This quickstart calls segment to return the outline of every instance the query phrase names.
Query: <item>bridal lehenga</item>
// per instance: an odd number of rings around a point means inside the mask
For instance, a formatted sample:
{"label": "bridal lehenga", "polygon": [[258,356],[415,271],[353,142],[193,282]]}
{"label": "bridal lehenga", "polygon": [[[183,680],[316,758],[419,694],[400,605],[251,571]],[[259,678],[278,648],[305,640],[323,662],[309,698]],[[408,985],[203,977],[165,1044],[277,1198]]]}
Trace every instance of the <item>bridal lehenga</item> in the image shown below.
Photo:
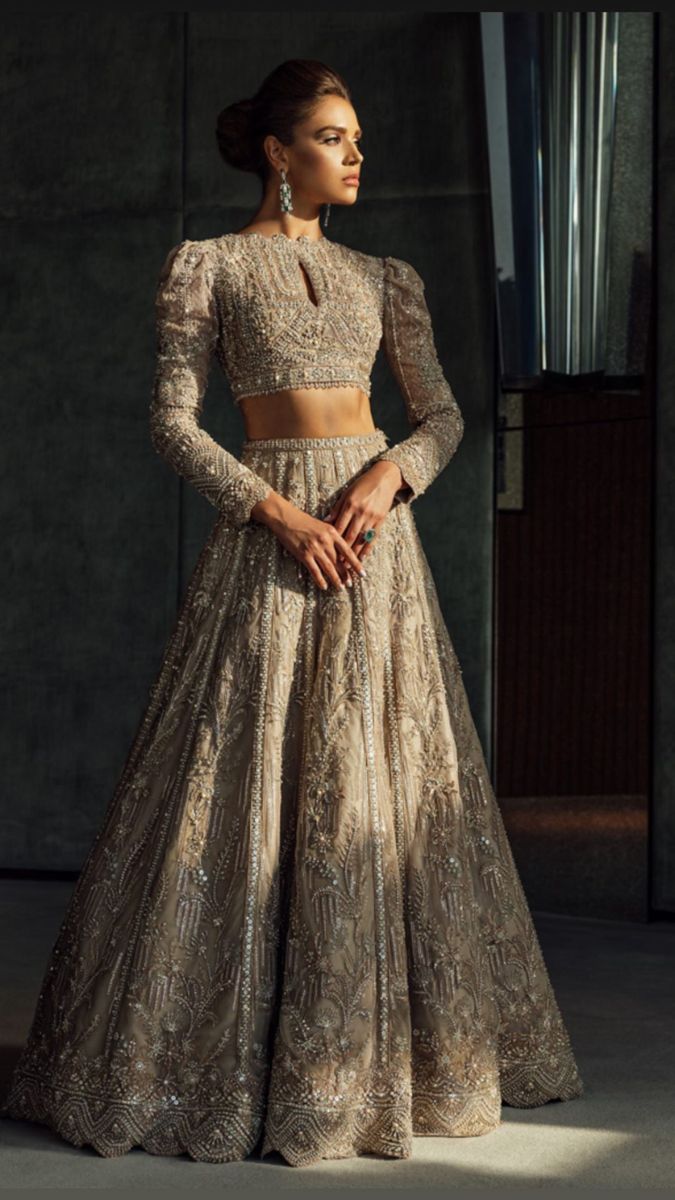
{"label": "bridal lehenga", "polygon": [[[233,234],[175,247],[163,269],[158,296],[158,369],[152,409],[152,437],[159,452],[215,505],[219,513],[194,569],[122,774],[67,907],[3,1113],[48,1125],[71,1143],[114,1157],[140,1145],[152,1153],[221,1163],[277,1150],[292,1166],[367,1153],[407,1159],[414,1135],[465,1138],[497,1129],[502,1103],[525,1108],[580,1096],[582,1084],[501,818],[411,504],[446,464],[462,436],[460,412],[439,367],[420,277],[404,260],[374,258],[333,242]],[[206,435],[198,423],[211,353],[217,352],[236,395],[351,380],[368,390],[370,366],[381,336],[411,416],[412,435],[391,448],[385,433],[249,440],[236,460]],[[272,488],[318,518],[326,514],[347,484],[380,457],[398,462],[404,482],[352,588],[322,590],[250,509]],[[310,301],[299,264],[314,287]]]}

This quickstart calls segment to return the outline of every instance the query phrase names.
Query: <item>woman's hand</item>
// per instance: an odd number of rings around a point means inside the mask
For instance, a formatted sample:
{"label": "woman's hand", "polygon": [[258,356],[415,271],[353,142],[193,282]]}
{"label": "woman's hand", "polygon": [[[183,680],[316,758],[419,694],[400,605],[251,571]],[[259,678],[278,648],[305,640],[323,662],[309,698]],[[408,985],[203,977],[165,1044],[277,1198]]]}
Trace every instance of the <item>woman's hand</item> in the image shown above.
{"label": "woman's hand", "polygon": [[328,581],[337,587],[343,587],[346,581],[351,587],[351,575],[347,580],[344,562],[349,563],[351,572],[365,574],[359,558],[351,546],[332,525],[307,513],[279,494],[272,490],[265,499],[256,503],[251,511],[253,518],[265,524],[273,531],[287,551],[306,566],[318,586],[325,590],[328,586]]}
{"label": "woman's hand", "polygon": [[[374,545],[379,527],[391,509],[395,495],[404,484],[401,471],[396,464],[388,460],[378,460],[347,487],[323,519],[331,524],[350,549],[361,561],[370,553]],[[361,541],[361,532],[368,529],[375,529],[376,537],[369,541]],[[353,560],[348,558],[345,565],[349,577]]]}

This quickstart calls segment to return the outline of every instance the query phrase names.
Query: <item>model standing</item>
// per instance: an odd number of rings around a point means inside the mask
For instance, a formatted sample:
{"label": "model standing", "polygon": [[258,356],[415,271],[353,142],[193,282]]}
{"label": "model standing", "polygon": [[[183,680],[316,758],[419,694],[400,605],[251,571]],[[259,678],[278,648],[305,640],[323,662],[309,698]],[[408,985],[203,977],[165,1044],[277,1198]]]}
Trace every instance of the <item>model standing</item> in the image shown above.
{"label": "model standing", "polygon": [[[492,789],[455,655],[411,507],[447,464],[463,436],[462,416],[438,361],[422,280],[409,262],[367,255],[328,238],[319,220],[322,205],[356,203],[364,153],[357,116],[342,78],[319,62],[291,59],[269,75],[252,101],[232,105],[219,118],[217,138],[226,161],[261,176],[263,201],[247,228],[203,241],[183,241],[168,254],[157,289],[157,368],[150,427],[156,449],[217,508],[218,516],[197,563],[124,770],[77,883],[48,965],[32,1024],[3,1112],[49,1125],[69,1141],[111,1157],[137,1146],[221,1163],[276,1149],[293,1166],[368,1152],[406,1159],[415,1135],[472,1136],[497,1128],[502,1103],[527,1107],[580,1096],[582,1085]],[[199,425],[202,401],[213,356],[224,370],[247,427],[241,460],[224,451]],[[393,447],[373,422],[369,404],[371,367],[381,341],[407,407],[411,436]]]}

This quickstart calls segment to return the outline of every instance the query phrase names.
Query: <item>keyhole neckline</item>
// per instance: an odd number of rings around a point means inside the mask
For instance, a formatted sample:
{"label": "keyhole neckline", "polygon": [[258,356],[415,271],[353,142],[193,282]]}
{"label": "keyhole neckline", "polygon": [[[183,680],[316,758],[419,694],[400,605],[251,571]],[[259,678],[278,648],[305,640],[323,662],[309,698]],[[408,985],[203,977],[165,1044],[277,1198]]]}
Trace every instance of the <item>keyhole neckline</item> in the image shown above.
{"label": "keyhole neckline", "polygon": [[[321,308],[321,298],[317,293],[314,281],[303,262],[301,260],[298,264],[298,269],[302,276],[303,272],[305,277],[302,282],[303,289],[305,293],[305,297],[315,310]],[[307,280],[311,291],[311,295],[306,285],[305,280]]]}
{"label": "keyhole neckline", "polygon": [[[324,236],[318,239],[311,238],[306,234],[294,239],[280,232],[270,235],[262,234],[255,230],[241,233],[234,232],[224,236],[240,241],[246,239],[274,243],[278,246],[294,247],[291,253],[295,256],[298,252],[318,245],[335,246],[339,244]],[[318,314],[323,308],[324,301],[323,288],[323,283],[315,278],[300,258],[293,258],[302,275],[303,269],[315,299],[311,296],[304,278],[302,282],[303,300]],[[311,254],[306,263],[314,263],[318,261]]]}

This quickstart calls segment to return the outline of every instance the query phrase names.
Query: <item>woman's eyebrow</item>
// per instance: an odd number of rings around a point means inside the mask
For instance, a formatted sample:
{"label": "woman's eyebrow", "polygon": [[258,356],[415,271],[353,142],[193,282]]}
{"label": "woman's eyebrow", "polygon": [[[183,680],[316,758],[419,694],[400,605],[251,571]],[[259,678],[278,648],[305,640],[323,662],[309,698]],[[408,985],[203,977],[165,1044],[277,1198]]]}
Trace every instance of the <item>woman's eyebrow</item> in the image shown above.
{"label": "woman's eyebrow", "polygon": [[[321,127],[314,132],[319,133],[329,129],[337,130],[341,132],[346,133],[347,131],[346,127],[342,126],[332,125],[328,125]],[[362,131],[359,127],[355,132],[360,134]]]}

